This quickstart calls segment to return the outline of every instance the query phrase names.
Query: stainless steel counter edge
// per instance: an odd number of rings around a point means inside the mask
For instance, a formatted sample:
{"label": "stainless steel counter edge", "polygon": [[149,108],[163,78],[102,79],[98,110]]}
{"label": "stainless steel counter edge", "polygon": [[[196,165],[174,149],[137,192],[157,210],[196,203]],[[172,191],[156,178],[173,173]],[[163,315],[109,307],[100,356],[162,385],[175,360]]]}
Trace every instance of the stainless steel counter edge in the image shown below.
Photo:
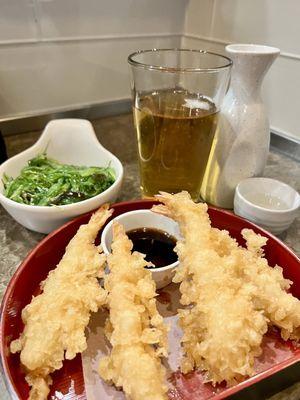
{"label": "stainless steel counter edge", "polygon": [[55,111],[48,113],[43,113],[13,116],[15,117],[0,118],[0,130],[4,136],[26,133],[33,131],[42,130],[49,121],[53,119],[70,118],[82,118],[92,120],[98,119],[104,117],[114,116],[131,112],[131,99],[121,99],[112,101],[87,105],[78,107],[79,108],[74,107],[62,110]]}
{"label": "stainless steel counter edge", "polygon": [[[46,113],[26,115],[22,115],[0,119],[0,130],[4,136],[18,134],[33,131],[42,130],[46,124],[48,122],[53,119],[68,118],[76,118],[95,119],[127,113],[131,111],[131,99],[121,99],[108,102],[97,103],[80,107],[54,111],[50,113]],[[279,132],[272,131],[271,134],[271,148],[300,162],[300,140],[294,139],[286,136]]]}

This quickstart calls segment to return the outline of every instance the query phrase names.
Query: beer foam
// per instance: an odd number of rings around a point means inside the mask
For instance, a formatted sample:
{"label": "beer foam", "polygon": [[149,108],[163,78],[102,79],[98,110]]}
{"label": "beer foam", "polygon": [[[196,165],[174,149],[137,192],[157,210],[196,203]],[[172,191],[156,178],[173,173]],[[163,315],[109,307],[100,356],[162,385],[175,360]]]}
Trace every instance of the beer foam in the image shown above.
{"label": "beer foam", "polygon": [[[203,98],[201,99],[185,99],[185,103],[183,106],[187,108],[194,109],[200,109],[209,111],[211,107],[211,104],[207,101],[211,101],[208,98],[202,97]],[[202,99],[206,99],[204,100],[203,101]]]}

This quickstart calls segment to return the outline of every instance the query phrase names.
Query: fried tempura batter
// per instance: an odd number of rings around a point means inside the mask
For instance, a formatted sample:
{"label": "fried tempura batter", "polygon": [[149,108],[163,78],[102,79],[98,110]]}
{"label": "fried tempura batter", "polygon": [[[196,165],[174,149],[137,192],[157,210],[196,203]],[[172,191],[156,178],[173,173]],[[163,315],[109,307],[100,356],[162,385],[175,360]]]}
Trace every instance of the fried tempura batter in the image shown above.
{"label": "fried tempura batter", "polygon": [[180,323],[184,332],[182,340],[185,357],[182,363],[182,369],[184,373],[196,367],[207,371],[209,379],[214,383],[225,380],[230,384],[239,379],[241,375],[252,375],[254,357],[259,354],[262,335],[267,331],[267,323],[277,326],[281,331],[283,339],[300,339],[300,301],[286,292],[292,282],[284,278],[280,266],[271,268],[264,256],[262,248],[268,240],[248,229],[243,229],[242,234],[246,241],[247,249],[239,246],[235,239],[231,238],[227,231],[211,228],[206,205],[193,203],[187,193],[183,192],[173,196],[165,193],[158,197],[166,206],[155,206],[153,210],[174,218],[179,223],[184,239],[176,245],[181,265],[174,280],[181,282],[180,288],[182,295],[181,302],[191,308],[180,311]]}
{"label": "fried tempura batter", "polygon": [[173,218],[178,222],[184,239],[177,243],[176,250],[179,256],[180,264],[174,280],[181,283],[180,287],[182,304],[189,307],[179,311],[179,321],[184,333],[182,340],[184,355],[181,368],[184,373],[191,371],[194,367],[207,371],[207,379],[215,383],[225,380],[230,384],[234,384],[244,376],[252,375],[255,356],[260,355],[262,338],[267,329],[267,320],[261,311],[255,310],[252,299],[232,266],[231,255],[221,255],[215,250],[212,238],[212,229],[205,204],[195,204],[186,191],[175,195],[164,193],[157,198],[166,205],[154,206],[153,210]]}
{"label": "fried tempura batter", "polygon": [[61,261],[41,285],[42,293],[32,299],[31,303],[22,310],[22,319],[25,325],[24,330],[19,339],[12,341],[11,346],[12,353],[21,352],[21,362],[26,370],[26,380],[31,387],[30,400],[42,400],[47,398],[49,391],[49,386],[52,382],[50,375],[53,371],[61,368],[64,359],[73,359],[75,355],[86,349],[86,339],[84,333],[85,329],[88,324],[91,312],[96,312],[100,306],[104,304],[106,299],[106,291],[100,287],[96,277],[103,277],[103,266],[105,258],[94,244],[98,232],[112,212],[108,210],[108,206],[104,206],[94,213],[87,225],[82,225],[68,245]]}
{"label": "fried tempura batter", "polygon": [[282,272],[282,268],[277,265],[273,268],[269,266],[267,261],[264,257],[264,253],[262,248],[267,242],[267,238],[255,233],[249,229],[242,229],[242,235],[246,241],[247,249],[240,247],[227,231],[221,231],[217,229],[212,229],[212,237],[215,249],[220,254],[230,256],[231,260],[231,264],[245,284],[245,288],[252,297],[256,309],[262,310],[272,325],[277,326],[281,331],[281,335],[284,340],[291,339],[300,340],[300,301],[287,292],[293,282],[284,278]]}
{"label": "fried tempura batter", "polygon": [[114,223],[113,232],[112,254],[108,256],[108,262],[110,273],[105,278],[105,288],[109,292],[108,301],[110,316],[106,326],[106,332],[112,346],[111,355],[100,360],[99,372],[102,378],[113,383],[118,387],[122,387],[127,397],[133,400],[160,400],[167,399],[166,393],[167,389],[164,382],[165,374],[165,368],[161,365],[160,357],[167,355],[167,329],[156,307],[155,292],[155,285],[150,271],[144,268],[147,264],[142,254],[135,252],[131,255],[132,243],[126,235],[123,227],[117,223]]}
{"label": "fried tempura batter", "polygon": [[262,246],[266,244],[267,240],[266,238],[256,234],[252,230],[244,229],[242,234],[246,241],[248,252],[239,247],[238,252],[240,271],[245,281],[251,283],[256,287],[255,296],[256,307],[264,310],[265,314],[273,325],[277,326],[281,331],[281,335],[284,340],[291,339],[300,340],[300,301],[287,292],[293,282],[284,278],[282,272],[282,267],[276,266],[273,268],[269,266],[267,261],[263,256]]}

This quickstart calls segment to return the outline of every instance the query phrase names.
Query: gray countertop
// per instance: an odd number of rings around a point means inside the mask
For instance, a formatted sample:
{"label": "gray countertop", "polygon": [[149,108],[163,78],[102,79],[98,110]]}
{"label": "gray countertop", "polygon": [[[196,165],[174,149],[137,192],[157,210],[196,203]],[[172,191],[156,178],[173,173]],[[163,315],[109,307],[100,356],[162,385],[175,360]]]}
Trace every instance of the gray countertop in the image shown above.
{"label": "gray countertop", "polygon": [[[128,200],[140,197],[134,132],[132,124],[132,118],[130,114],[126,114],[115,117],[103,118],[93,122],[96,133],[101,143],[118,157],[125,167],[125,179],[121,193],[118,200]],[[32,232],[15,222],[0,205],[0,298],[2,298],[6,287],[11,277],[20,263],[31,249],[43,238],[42,234]],[[265,172],[265,176],[278,179],[289,184],[300,192],[300,164],[293,160],[276,152],[271,150]],[[9,156],[13,156],[33,144],[39,136],[41,132],[31,132],[25,134],[9,136],[5,138]],[[300,256],[300,211],[298,216],[290,228],[280,238]],[[272,397],[272,400],[300,400],[300,383]],[[0,400],[8,400],[9,396],[4,386],[3,380],[1,376],[0,383]]]}

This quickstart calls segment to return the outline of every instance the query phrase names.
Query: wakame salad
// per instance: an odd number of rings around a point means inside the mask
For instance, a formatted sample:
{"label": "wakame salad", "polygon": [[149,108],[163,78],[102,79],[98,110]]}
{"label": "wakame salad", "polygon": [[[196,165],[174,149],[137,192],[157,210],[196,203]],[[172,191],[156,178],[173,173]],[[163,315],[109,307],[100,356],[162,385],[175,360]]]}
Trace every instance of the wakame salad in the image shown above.
{"label": "wakame salad", "polygon": [[111,186],[115,181],[115,171],[110,167],[91,167],[62,164],[48,157],[44,152],[28,161],[28,165],[22,169],[19,176],[14,178],[4,175],[3,179],[4,189],[4,195],[10,199],[19,203],[38,206],[67,205],[91,198],[99,194]]}

